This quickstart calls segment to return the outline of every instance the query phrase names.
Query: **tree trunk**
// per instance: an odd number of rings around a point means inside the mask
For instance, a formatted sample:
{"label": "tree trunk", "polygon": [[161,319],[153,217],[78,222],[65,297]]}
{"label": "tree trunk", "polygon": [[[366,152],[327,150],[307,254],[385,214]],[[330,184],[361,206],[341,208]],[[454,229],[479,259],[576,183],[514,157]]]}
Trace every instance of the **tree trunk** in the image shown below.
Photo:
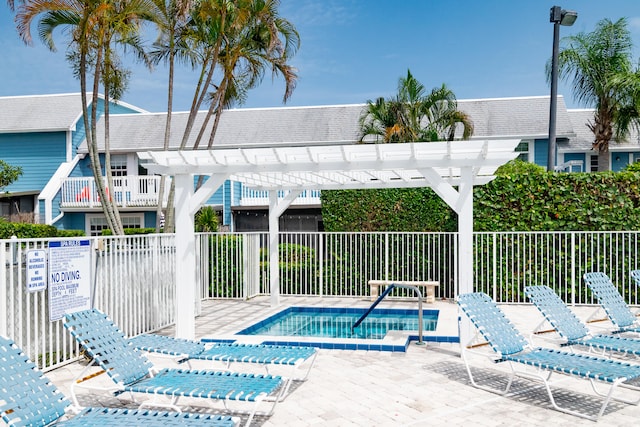
{"label": "tree trunk", "polygon": [[124,235],[124,230],[115,198],[115,187],[113,183],[113,178],[111,168],[110,158],[109,111],[110,90],[107,83],[105,86],[105,109],[104,113],[105,135],[105,172],[107,183],[107,189],[111,189],[106,198],[100,200],[107,205],[107,210],[111,213],[113,226],[112,231],[113,235]]}
{"label": "tree trunk", "polygon": [[[172,27],[170,34],[169,70],[168,87],[167,116],[165,126],[165,131],[163,148],[165,151],[169,150],[172,114],[173,94],[174,68],[175,59],[174,44],[174,40],[175,36],[174,27]],[[166,176],[162,174],[158,194],[158,203],[156,211],[156,232],[160,232],[161,224],[161,220],[163,209],[163,202],[166,183]]]}
{"label": "tree trunk", "polygon": [[611,170],[610,159],[610,151],[609,153],[608,147],[606,147],[607,149],[598,151],[598,171],[607,171]]}

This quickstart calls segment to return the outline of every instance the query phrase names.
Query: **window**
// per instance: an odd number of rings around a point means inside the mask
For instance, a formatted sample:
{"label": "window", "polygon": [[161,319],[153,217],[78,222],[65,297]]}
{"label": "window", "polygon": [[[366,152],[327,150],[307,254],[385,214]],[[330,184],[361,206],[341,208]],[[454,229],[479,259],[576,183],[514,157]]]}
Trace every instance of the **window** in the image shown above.
{"label": "window", "polygon": [[594,172],[598,171],[598,156],[596,155],[591,155],[589,161],[590,159],[590,171]]}
{"label": "window", "polygon": [[127,159],[126,155],[111,155],[110,163],[112,175],[114,177],[118,177],[127,176]]}
{"label": "window", "polygon": [[120,187],[126,184],[122,179],[118,179],[118,178],[127,176],[127,155],[111,155],[110,163],[110,167],[112,175],[114,179],[114,186]]}
{"label": "window", "polygon": [[[102,230],[108,229],[106,218],[102,215],[87,215],[87,219],[88,231],[90,236],[98,236],[102,235]],[[143,224],[143,218],[142,213],[138,215],[121,215],[121,219],[123,228],[142,228]]]}
{"label": "window", "polygon": [[520,153],[517,158],[518,159],[524,161],[529,161],[529,153],[530,141],[524,140],[523,139],[518,145],[515,150],[516,152]]}

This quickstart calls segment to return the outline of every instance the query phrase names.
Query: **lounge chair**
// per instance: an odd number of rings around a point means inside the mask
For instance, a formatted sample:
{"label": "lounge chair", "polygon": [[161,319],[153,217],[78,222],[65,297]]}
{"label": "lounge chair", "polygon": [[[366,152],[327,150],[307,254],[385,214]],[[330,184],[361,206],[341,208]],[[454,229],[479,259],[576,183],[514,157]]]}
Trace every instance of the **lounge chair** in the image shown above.
{"label": "lounge chair", "polygon": [[[317,349],[313,347],[307,347],[276,345],[266,345],[220,342],[213,342],[209,345],[205,343],[154,334],[141,334],[128,340],[136,348],[146,352],[162,354],[173,358],[179,362],[186,362],[191,369],[190,360],[218,361],[225,364],[226,369],[230,369],[232,363],[237,362],[258,364],[264,366],[268,375],[271,367],[277,365],[291,367],[293,372],[288,376],[282,399],[287,396],[292,380],[301,381],[306,380],[317,355]],[[301,370],[302,366],[307,366],[302,375],[295,375],[296,371]]]}
{"label": "lounge chair", "polygon": [[525,294],[546,319],[533,331],[538,334],[543,326],[547,321],[563,339],[562,346],[583,346],[594,352],[598,351],[605,355],[613,355],[622,354],[640,356],[640,340],[625,338],[618,335],[592,335],[589,330],[565,304],[555,292],[546,285],[525,287]]}
{"label": "lounge chair", "polygon": [[[640,402],[640,398],[633,400],[613,395],[618,387],[640,392],[639,388],[626,382],[640,377],[640,366],[584,354],[572,353],[546,348],[532,348],[489,296],[483,293],[471,293],[458,295],[457,304],[470,320],[477,330],[476,336],[468,343],[463,343],[462,355],[472,386],[503,395],[508,393],[515,376],[519,376],[540,381],[544,384],[551,403],[556,410],[592,420],[598,420],[603,414],[609,402],[615,400],[636,405]],[[603,397],[603,402],[596,416],[559,406],[556,402],[549,381],[553,373],[558,373],[581,379],[588,379],[595,393]],[[504,390],[478,384],[473,376],[468,358],[468,353],[476,353],[481,344],[473,344],[480,334],[493,351],[488,356],[495,362],[508,362],[512,372]],[[610,388],[607,393],[601,393],[596,386],[596,382],[607,384]],[[515,368],[521,365],[535,369],[531,372],[524,370],[520,371]]]}
{"label": "lounge chair", "polygon": [[[117,395],[128,391],[132,396],[136,393],[149,394],[155,397],[162,396],[170,398],[170,404],[153,399],[143,402],[139,407],[167,407],[179,411],[178,401],[181,397],[198,398],[222,402],[228,411],[232,402],[253,402],[253,410],[249,411],[249,417],[245,425],[250,424],[262,401],[270,404],[270,410],[259,414],[267,416],[271,415],[285,388],[285,382],[281,376],[247,374],[201,370],[168,369],[156,370],[139,349],[135,349],[126,339],[122,331],[103,313],[95,309],[64,315],[64,325],[93,360],[71,385],[72,400],[77,405],[76,387],[106,390]],[[114,384],[108,387],[94,387],[90,382],[97,374],[87,375],[93,364],[97,364],[108,376]]]}
{"label": "lounge chair", "polygon": [[620,333],[631,332],[640,333],[640,323],[637,318],[621,296],[617,288],[606,274],[599,272],[593,272],[584,274],[584,279],[589,288],[595,296],[599,304],[615,327],[614,333]]}
{"label": "lounge chair", "polygon": [[[630,276],[634,281],[639,291],[640,289],[640,270],[631,270],[630,272]],[[639,308],[633,313],[637,316],[640,315],[640,308]]]}
{"label": "lounge chair", "polygon": [[212,414],[197,414],[142,410],[134,410],[122,408],[96,408],[90,407],[82,409],[73,406],[60,391],[42,373],[28,357],[9,339],[0,336],[0,405],[0,418],[9,426],[45,426],[50,424],[69,426],[164,426],[169,425],[227,427],[236,425],[239,420],[231,417]]}

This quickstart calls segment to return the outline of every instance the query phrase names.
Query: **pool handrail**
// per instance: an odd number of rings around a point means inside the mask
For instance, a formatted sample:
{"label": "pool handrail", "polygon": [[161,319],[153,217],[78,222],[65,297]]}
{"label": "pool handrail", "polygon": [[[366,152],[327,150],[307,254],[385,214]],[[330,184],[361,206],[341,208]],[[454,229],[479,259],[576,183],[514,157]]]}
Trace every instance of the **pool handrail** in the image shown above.
{"label": "pool handrail", "polygon": [[361,323],[386,296],[395,288],[401,288],[413,290],[417,293],[418,299],[418,345],[423,345],[423,321],[422,298],[422,294],[420,290],[417,286],[412,285],[398,284],[393,283],[386,288],[383,292],[374,302],[364,314],[352,325],[351,329],[352,331],[361,324]]}

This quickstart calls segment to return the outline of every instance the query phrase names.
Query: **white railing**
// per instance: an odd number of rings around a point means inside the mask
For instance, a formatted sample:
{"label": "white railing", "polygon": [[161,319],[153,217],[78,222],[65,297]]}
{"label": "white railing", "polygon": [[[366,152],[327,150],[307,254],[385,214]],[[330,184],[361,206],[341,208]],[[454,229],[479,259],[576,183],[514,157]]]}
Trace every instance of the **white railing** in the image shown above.
{"label": "white railing", "polygon": [[[263,190],[257,190],[243,186],[242,189],[240,203],[241,206],[269,206],[269,191]],[[320,205],[321,201],[320,198],[321,190],[304,190],[292,203],[292,205]],[[278,191],[278,198],[283,199],[288,193],[284,191]]]}
{"label": "white railing", "polygon": [[[114,189],[107,188],[107,194],[114,199],[117,205],[121,207],[152,207],[158,204],[161,176],[142,176],[113,177]],[[89,177],[64,178],[61,188],[61,208],[87,208],[100,207],[100,200],[94,178]],[[165,192],[162,204],[166,206],[168,191]],[[171,183],[168,177],[164,187],[168,189]]]}
{"label": "white railing", "polygon": [[[457,294],[457,233],[280,233],[280,293],[284,295],[369,297],[368,280],[433,280],[441,282],[435,297],[451,299]],[[474,233],[474,288],[485,292],[501,303],[525,303],[524,286],[542,284],[550,286],[569,304],[594,304],[581,278],[585,272],[600,271],[609,275],[629,304],[638,305],[638,289],[629,277],[629,271],[639,268],[640,232],[565,232],[531,233],[504,232],[500,233]],[[90,238],[94,276],[92,280],[94,306],[104,311],[130,336],[159,329],[174,323],[175,281],[175,258],[174,235],[148,235]],[[0,240],[0,304],[4,304],[0,316],[0,334],[14,339],[41,368],[48,370],[74,359],[79,350],[59,321],[49,322],[47,290],[27,293],[25,261],[29,249],[48,249],[49,241],[42,239],[21,239],[17,240]],[[198,279],[202,298],[246,298],[269,293],[268,238],[267,233],[211,233],[197,235]]]}
{"label": "white railing", "polygon": [[582,279],[583,275],[588,272],[605,272],[618,286],[620,291],[630,304],[639,304],[638,289],[629,276],[631,270],[640,268],[640,231],[628,232],[519,232],[475,233],[475,271],[474,281],[476,290],[486,292],[499,302],[518,303],[527,301],[523,291],[525,286],[543,284],[551,287],[567,302],[573,304],[593,304],[594,302]]}

